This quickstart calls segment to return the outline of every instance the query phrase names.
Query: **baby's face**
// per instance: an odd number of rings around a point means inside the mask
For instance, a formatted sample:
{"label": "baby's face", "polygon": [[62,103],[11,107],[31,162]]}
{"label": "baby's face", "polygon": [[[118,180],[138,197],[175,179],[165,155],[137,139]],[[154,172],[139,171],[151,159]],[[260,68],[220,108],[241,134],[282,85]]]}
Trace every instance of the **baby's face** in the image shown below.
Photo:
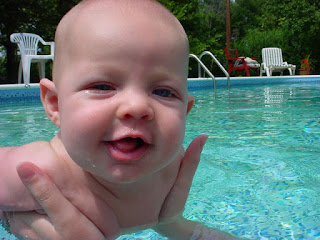
{"label": "baby's face", "polygon": [[[94,25],[89,21],[84,21],[74,31],[68,54],[62,78],[58,88],[60,123],[62,139],[68,152],[75,162],[95,175],[112,182],[131,182],[140,179],[161,169],[166,166],[176,158],[180,152],[184,136],[186,115],[191,108],[193,101],[187,94],[186,78],[188,59],[187,47],[181,36],[177,34],[174,28],[164,26],[160,23],[150,23],[144,19],[134,18],[129,22],[123,22],[119,19],[106,19],[102,16],[99,21],[94,21]],[[111,24],[105,24],[105,20],[115,22]]]}

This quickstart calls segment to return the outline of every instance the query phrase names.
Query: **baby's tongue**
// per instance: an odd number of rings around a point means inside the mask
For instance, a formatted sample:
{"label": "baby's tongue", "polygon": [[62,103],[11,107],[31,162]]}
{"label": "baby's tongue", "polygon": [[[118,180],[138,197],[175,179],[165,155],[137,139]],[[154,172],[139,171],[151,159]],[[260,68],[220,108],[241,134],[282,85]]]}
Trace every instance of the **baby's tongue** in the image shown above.
{"label": "baby's tongue", "polygon": [[119,150],[120,151],[124,152],[128,152],[133,151],[138,148],[143,144],[143,141],[139,138],[125,138],[113,142],[113,146]]}

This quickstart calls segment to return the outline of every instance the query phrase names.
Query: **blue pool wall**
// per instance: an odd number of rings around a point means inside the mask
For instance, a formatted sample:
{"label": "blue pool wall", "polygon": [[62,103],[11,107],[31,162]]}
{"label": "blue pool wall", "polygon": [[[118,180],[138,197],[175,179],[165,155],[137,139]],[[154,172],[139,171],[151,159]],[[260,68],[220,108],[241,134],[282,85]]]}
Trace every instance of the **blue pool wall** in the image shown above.
{"label": "blue pool wall", "polygon": [[[286,83],[309,82],[315,81],[320,83],[320,75],[310,75],[308,76],[304,75],[302,76],[298,75],[296,76],[286,76],[264,77],[238,77],[230,78],[230,87],[249,85],[260,85]],[[9,85],[0,85],[0,103],[10,102],[29,101],[40,101],[40,93],[39,84],[31,84],[27,87],[23,84],[13,84]],[[188,78],[188,89],[207,88],[213,88],[213,80],[210,78]],[[227,87],[227,78],[216,78],[216,84],[217,90]]]}
{"label": "blue pool wall", "polygon": [[[230,78],[230,87],[238,86],[251,85],[265,85],[285,83],[309,82],[315,81],[320,83],[320,75],[298,75],[294,76],[285,76],[263,77],[234,77]],[[200,88],[214,88],[213,80],[210,78],[188,78],[188,85],[189,89]],[[216,78],[216,89],[222,88],[226,88],[228,84],[226,78]]]}

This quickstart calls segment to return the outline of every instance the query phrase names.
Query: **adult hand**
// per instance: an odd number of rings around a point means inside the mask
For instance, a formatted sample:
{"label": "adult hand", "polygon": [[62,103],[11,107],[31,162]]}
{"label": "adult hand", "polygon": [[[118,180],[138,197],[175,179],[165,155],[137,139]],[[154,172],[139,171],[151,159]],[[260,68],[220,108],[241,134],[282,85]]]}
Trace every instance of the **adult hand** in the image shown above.
{"label": "adult hand", "polygon": [[177,218],[181,217],[189,193],[193,178],[200,160],[200,155],[208,137],[207,135],[200,135],[191,142],[186,151],[182,159],[178,175],[176,180],[162,207],[159,218],[159,223],[173,222]]}
{"label": "adult hand", "polygon": [[62,195],[59,190],[51,180],[48,175],[35,165],[28,162],[24,162],[17,167],[17,171],[22,181],[42,207],[46,214],[42,214],[35,212],[8,212],[4,213],[4,217],[10,224],[11,231],[20,239],[37,240],[62,240],[81,239],[86,240],[90,239],[99,240],[104,240],[105,238],[98,228],[84,215]]}

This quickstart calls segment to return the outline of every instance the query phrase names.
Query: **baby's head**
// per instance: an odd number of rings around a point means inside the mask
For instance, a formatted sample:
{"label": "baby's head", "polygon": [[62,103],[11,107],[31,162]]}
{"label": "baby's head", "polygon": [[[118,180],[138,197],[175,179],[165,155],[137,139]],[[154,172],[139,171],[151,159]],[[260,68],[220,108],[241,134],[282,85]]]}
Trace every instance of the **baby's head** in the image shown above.
{"label": "baby's head", "polygon": [[56,32],[56,48],[53,72],[53,82],[42,82],[42,97],[46,111],[52,121],[61,128],[60,135],[65,147],[72,159],[87,170],[105,180],[117,182],[130,182],[151,174],[165,167],[178,156],[183,142],[186,116],[193,104],[193,98],[187,94],[187,80],[189,52],[187,36],[178,20],[165,8],[154,0],[85,0],[71,10],[61,21]]}

